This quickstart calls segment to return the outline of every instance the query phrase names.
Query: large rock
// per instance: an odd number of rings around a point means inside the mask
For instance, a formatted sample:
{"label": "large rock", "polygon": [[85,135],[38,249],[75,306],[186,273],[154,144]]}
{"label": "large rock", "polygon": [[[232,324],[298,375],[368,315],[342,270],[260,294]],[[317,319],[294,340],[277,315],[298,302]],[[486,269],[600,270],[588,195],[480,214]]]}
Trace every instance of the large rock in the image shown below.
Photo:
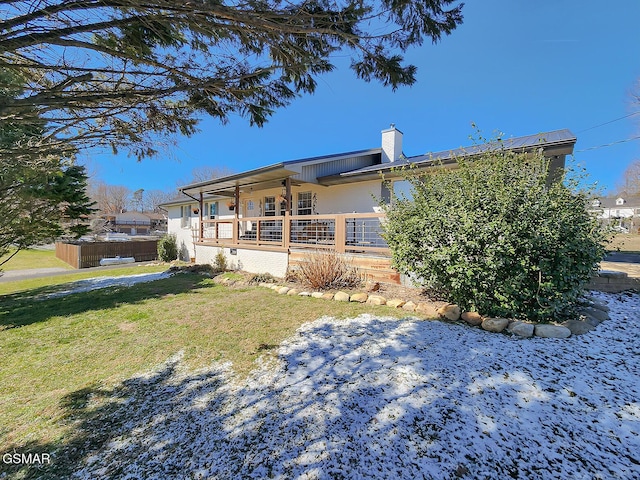
{"label": "large rock", "polygon": [[387,300],[383,297],[379,295],[372,295],[370,296],[369,296],[366,303],[368,304],[375,305],[385,305]]}
{"label": "large rock", "polygon": [[509,320],[504,318],[494,318],[488,317],[490,318],[484,318],[481,325],[481,328],[487,331],[499,333],[503,331],[509,324]]}
{"label": "large rock", "polygon": [[289,287],[280,287],[277,291],[277,293],[283,295],[288,293],[290,289]]}
{"label": "large rock", "polygon": [[460,319],[461,314],[461,310],[459,306],[454,304],[449,304],[440,308],[437,313],[442,317],[452,321],[456,321]]}
{"label": "large rock", "polygon": [[292,288],[287,293],[287,295],[294,296],[294,295],[298,295],[299,291],[298,289]]}
{"label": "large rock", "polygon": [[461,314],[462,321],[463,320],[467,323],[473,326],[478,326],[482,324],[483,318],[478,312],[465,312]]}
{"label": "large rock", "polygon": [[406,302],[401,299],[396,298],[388,300],[387,299],[386,305],[392,308],[399,308],[403,306]]}
{"label": "large rock", "polygon": [[328,300],[332,300],[334,298],[334,294],[332,293],[326,292],[328,293],[323,293],[321,297],[320,298]]}
{"label": "large rock", "polygon": [[585,334],[589,332],[595,328],[595,326],[585,321],[575,320],[567,320],[561,324],[566,327],[570,330],[573,335],[580,335]]}
{"label": "large rock", "polygon": [[316,298],[318,299],[323,298],[324,293],[322,292],[312,292],[311,295],[312,298]]}
{"label": "large rock", "polygon": [[606,304],[602,303],[599,301],[595,301],[594,303],[593,301],[592,307],[596,309],[601,310],[604,312],[608,313],[610,310],[610,309]]}
{"label": "large rock", "polygon": [[584,307],[579,310],[579,314],[583,314],[584,315],[589,316],[598,320],[601,322],[609,319],[610,318],[608,313],[600,309],[588,307]]}
{"label": "large rock", "polygon": [[339,291],[333,296],[333,300],[338,301],[344,302],[348,302],[350,301],[350,297],[349,294],[341,291]]}
{"label": "large rock", "polygon": [[415,308],[415,312],[418,313],[426,318],[430,318],[435,319],[439,318],[439,312],[437,308],[433,304],[425,302],[419,302]]}
{"label": "large rock", "polygon": [[511,333],[519,336],[528,338],[534,335],[534,324],[518,321],[514,321],[508,325],[507,330]]}
{"label": "large rock", "polygon": [[360,303],[364,303],[367,301],[368,295],[367,293],[356,293],[352,295],[351,295],[348,301]]}
{"label": "large rock", "polygon": [[571,336],[571,330],[564,326],[553,325],[547,324],[539,324],[534,327],[534,332],[536,336],[544,338],[567,338]]}
{"label": "large rock", "polygon": [[410,311],[412,312],[415,311],[416,305],[414,302],[410,301],[408,301],[402,306],[403,310]]}

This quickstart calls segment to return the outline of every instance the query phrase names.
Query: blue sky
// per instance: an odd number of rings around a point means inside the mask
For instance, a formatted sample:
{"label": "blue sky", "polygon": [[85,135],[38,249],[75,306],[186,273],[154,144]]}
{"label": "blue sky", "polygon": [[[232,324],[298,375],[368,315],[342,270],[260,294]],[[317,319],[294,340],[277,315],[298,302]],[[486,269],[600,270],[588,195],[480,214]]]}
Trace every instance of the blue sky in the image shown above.
{"label": "blue sky", "polygon": [[188,179],[193,167],[214,166],[241,171],[291,159],[380,147],[380,131],[394,123],[404,133],[403,150],[409,156],[470,145],[474,122],[487,138],[497,131],[511,137],[568,127],[577,137],[574,160],[586,168],[591,180],[605,190],[613,188],[628,164],[640,158],[640,139],[625,141],[640,134],[640,104],[632,105],[632,91],[640,92],[640,31],[637,21],[640,16],[640,0],[619,0],[603,4],[594,0],[485,0],[466,2],[463,25],[436,45],[428,43],[407,53],[407,58],[419,68],[417,84],[393,91],[376,83],[363,83],[347,68],[348,59],[337,59],[338,70],[320,77],[315,95],[302,97],[286,108],[277,111],[264,128],[250,127],[245,119],[234,116],[226,126],[213,119],[203,119],[198,135],[181,139],[170,155],[138,163],[132,158],[92,152],[84,158],[97,177],[110,184],[125,185],[132,189],[174,189],[177,179]]}

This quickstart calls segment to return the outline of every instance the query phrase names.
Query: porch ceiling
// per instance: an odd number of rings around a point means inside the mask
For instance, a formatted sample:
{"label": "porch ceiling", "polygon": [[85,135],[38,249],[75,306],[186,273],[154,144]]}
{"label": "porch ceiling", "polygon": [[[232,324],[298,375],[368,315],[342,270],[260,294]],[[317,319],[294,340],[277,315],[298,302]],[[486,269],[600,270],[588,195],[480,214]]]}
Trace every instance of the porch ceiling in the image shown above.
{"label": "porch ceiling", "polygon": [[[180,188],[180,191],[188,195],[205,194],[213,194],[223,196],[235,196],[235,187],[239,187],[241,191],[247,191],[253,188],[259,189],[276,188],[282,186],[282,182],[285,178],[293,176],[300,172],[288,169],[280,166],[266,168],[224,177],[208,181],[190,185]],[[292,179],[291,181],[292,185],[299,185],[303,183]]]}

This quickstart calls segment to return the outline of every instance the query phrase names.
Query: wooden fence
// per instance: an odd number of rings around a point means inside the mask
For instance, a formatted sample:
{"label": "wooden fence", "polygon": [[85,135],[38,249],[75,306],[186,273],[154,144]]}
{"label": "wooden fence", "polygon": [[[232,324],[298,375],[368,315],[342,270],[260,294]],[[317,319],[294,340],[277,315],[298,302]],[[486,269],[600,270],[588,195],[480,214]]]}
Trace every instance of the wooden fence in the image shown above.
{"label": "wooden fence", "polygon": [[116,242],[84,242],[72,243],[56,242],[56,257],[62,260],[75,268],[85,268],[99,266],[101,259],[105,258],[126,257],[134,257],[136,262],[157,260],[157,240],[142,240],[138,241]]}

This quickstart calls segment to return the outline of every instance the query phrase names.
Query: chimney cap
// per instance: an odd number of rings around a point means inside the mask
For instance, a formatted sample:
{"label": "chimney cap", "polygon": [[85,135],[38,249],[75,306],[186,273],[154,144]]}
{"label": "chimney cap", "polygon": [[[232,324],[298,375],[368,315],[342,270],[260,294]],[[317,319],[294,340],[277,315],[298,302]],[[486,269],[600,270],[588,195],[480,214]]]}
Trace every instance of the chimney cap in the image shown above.
{"label": "chimney cap", "polygon": [[391,123],[389,128],[382,130],[382,133],[389,132],[397,132],[401,134],[402,134],[402,132],[396,128],[396,124],[395,123]]}

